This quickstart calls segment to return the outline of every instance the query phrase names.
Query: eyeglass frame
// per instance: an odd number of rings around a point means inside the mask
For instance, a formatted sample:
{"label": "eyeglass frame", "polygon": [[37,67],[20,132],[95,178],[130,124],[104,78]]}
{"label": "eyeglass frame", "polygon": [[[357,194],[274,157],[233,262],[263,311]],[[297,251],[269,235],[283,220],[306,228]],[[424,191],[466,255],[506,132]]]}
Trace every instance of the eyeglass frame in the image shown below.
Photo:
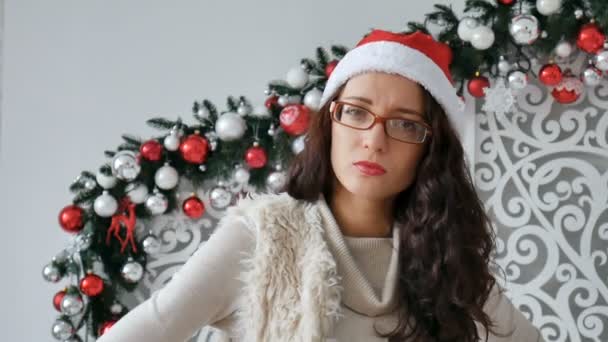
{"label": "eyeglass frame", "polygon": [[[431,126],[425,122],[422,122],[398,116],[386,117],[379,116],[363,106],[344,101],[338,100],[333,100],[330,104],[329,110],[330,118],[334,121],[343,126],[358,130],[369,130],[374,127],[376,123],[381,123],[384,129],[385,134],[390,138],[403,143],[414,144],[422,144],[426,142],[428,136],[429,140],[432,135]],[[421,142],[413,142],[400,140],[395,138],[391,136],[387,133],[387,128],[385,122],[392,119],[406,120],[408,121],[423,125],[426,128],[424,137],[423,137]],[[368,128],[360,128],[351,126],[339,121],[335,117],[335,112],[338,104],[347,105],[352,106],[365,111],[371,114],[374,118],[374,119]],[[408,113],[423,116],[423,115],[417,112],[413,111],[408,111]]]}

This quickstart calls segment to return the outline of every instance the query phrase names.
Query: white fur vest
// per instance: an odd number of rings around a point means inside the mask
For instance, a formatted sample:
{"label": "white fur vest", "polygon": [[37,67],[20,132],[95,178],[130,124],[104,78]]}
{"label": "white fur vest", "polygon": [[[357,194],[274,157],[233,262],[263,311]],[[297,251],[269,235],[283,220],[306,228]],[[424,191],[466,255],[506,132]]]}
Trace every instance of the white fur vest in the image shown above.
{"label": "white fur vest", "polygon": [[337,273],[335,260],[327,245],[321,216],[315,203],[295,200],[286,193],[280,194],[256,194],[242,199],[234,206],[227,209],[226,216],[236,215],[244,220],[255,236],[254,252],[243,260],[244,270],[239,278],[245,284],[236,315],[239,328],[239,341],[327,341],[327,334],[341,314],[341,294],[342,288],[339,284],[340,278]]}

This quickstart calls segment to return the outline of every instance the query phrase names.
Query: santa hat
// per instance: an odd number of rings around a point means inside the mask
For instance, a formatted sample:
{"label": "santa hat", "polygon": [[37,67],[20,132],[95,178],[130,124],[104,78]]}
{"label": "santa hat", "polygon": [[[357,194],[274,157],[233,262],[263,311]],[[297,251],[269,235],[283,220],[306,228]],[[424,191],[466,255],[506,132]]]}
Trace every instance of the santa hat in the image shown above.
{"label": "santa hat", "polygon": [[338,89],[352,77],[370,71],[375,71],[401,75],[423,86],[435,99],[442,106],[458,135],[463,138],[463,123],[464,103],[458,95],[454,87],[449,67],[452,60],[452,50],[447,44],[434,40],[433,37],[420,31],[406,34],[396,33],[376,29],[362,39],[362,40],[340,60],[328,79],[321,99],[320,106],[325,105]]}

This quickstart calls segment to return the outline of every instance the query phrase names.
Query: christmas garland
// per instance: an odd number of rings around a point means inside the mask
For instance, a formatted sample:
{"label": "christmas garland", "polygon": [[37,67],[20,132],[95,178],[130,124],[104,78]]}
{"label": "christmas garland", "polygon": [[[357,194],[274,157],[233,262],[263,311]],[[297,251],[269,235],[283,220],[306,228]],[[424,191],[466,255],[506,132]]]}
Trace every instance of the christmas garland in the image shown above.
{"label": "christmas garland", "polygon": [[[244,97],[228,97],[225,111],[219,111],[209,100],[195,101],[192,108],[195,124],[186,124],[180,119],[152,118],[147,124],[164,131],[162,135],[144,140],[126,134],[116,151],[104,151],[110,160],[95,172],[83,171],[69,188],[76,195],[71,203],[59,212],[59,225],[74,236],[69,245],[43,267],[43,279],[55,283],[67,277],[70,283],[52,298],[59,315],[52,325],[52,335],[60,341],[81,341],[78,331],[85,330],[83,338],[99,337],[129,310],[119,299],[126,292],[134,290],[143,276],[148,256],[158,253],[161,244],[155,235],[136,236],[135,225],[138,220],[179,210],[194,221],[205,215],[206,206],[223,209],[233,204],[238,197],[250,191],[279,191],[287,180],[284,170],[293,156],[303,149],[310,116],[317,110],[326,81],[338,62],[348,50],[345,46],[334,45],[329,51],[317,47],[315,59],[303,58],[300,66],[289,70],[285,79],[269,82],[264,105],[254,106]],[[608,69],[608,51],[603,30],[608,25],[608,3],[602,1],[562,0],[500,0],[496,3],[479,0],[467,0],[463,17],[459,19],[449,6],[435,5],[435,11],[426,15],[424,23],[410,22],[405,32],[419,30],[429,33],[428,26],[432,24],[439,28],[437,39],[449,45],[453,52],[452,73],[458,94],[462,96],[464,87],[475,97],[487,97],[484,109],[501,114],[509,110],[513,103],[513,94],[526,86],[530,77],[536,77],[550,89],[558,103],[573,103],[587,87],[597,86]],[[218,184],[210,192],[208,204],[194,194],[178,202],[176,187],[183,176],[197,188],[210,179]],[[576,55],[585,53],[591,63],[577,72],[559,67]],[[547,62],[536,75],[532,70],[532,59]],[[496,80],[495,86],[490,89],[490,80]]]}

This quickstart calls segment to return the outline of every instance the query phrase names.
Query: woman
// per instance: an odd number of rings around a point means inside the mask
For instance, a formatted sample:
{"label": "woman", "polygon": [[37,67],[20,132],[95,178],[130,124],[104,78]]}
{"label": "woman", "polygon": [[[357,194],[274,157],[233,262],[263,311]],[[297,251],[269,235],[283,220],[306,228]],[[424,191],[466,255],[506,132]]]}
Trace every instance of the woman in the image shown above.
{"label": "woman", "polygon": [[449,68],[451,49],[425,33],[399,34],[375,29],[341,60],[329,78],[321,101],[322,107],[312,120],[305,148],[291,164],[285,193],[254,195],[229,208],[212,235],[162,289],[121,319],[100,341],[183,341],[205,325],[212,325],[223,331],[222,340],[247,341],[502,341],[543,341],[538,330],[514,307],[497,284],[489,266],[494,242],[493,232],[471,182],[460,140],[463,105],[453,89]]}

